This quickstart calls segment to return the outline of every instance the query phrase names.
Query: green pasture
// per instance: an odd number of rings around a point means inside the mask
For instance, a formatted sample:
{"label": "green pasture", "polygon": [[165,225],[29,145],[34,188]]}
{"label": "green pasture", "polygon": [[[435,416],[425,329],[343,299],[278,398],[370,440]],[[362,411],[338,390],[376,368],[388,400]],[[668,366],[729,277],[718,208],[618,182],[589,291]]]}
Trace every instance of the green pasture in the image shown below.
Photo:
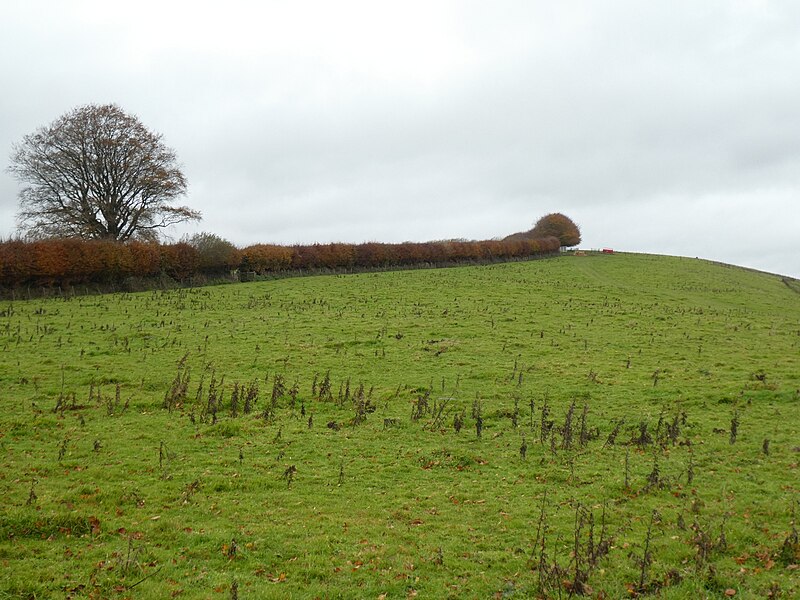
{"label": "green pasture", "polygon": [[2,302],[0,312],[0,598],[530,598],[534,597],[789,598],[800,596],[800,470],[800,288],[776,276],[685,258],[615,254],[443,269],[306,277],[169,291]]}

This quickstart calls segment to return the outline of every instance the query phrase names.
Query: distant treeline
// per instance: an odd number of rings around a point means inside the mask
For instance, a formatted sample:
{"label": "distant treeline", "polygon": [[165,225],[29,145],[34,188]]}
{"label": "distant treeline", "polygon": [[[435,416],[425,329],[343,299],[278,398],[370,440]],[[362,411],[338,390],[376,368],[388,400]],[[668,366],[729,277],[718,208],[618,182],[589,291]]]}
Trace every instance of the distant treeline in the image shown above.
{"label": "distant treeline", "polygon": [[0,287],[7,289],[25,286],[56,286],[67,287],[85,284],[118,284],[132,278],[156,278],[165,276],[177,281],[186,281],[198,276],[213,277],[233,273],[266,275],[294,271],[380,269],[385,268],[512,260],[556,253],[561,245],[557,238],[514,240],[410,242],[391,244],[371,242],[359,244],[338,243],[288,246],[264,244],[257,244],[240,249],[213,234],[199,234],[188,241],[171,244],[161,244],[137,242],[88,241],[76,239],[52,239],[36,241],[9,240],[0,242]]}

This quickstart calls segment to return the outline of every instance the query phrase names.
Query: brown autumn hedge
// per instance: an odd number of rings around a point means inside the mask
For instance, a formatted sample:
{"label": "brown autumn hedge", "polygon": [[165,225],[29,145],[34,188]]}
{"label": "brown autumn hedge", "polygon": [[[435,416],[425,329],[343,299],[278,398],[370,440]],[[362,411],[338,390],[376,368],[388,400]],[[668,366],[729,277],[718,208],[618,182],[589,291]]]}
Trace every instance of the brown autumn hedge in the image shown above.
{"label": "brown autumn hedge", "polygon": [[287,246],[258,244],[223,254],[205,253],[189,243],[159,244],[137,242],[85,241],[74,239],[54,239],[28,242],[20,240],[0,241],[0,288],[12,288],[22,286],[68,286],[90,283],[118,283],[130,277],[149,278],[164,275],[182,281],[198,275],[227,272],[233,268],[263,274],[291,271],[369,269],[508,260],[551,254],[558,251],[560,243],[556,237],[539,239],[471,241],[447,241],[387,244],[372,242],[357,244],[337,243]]}

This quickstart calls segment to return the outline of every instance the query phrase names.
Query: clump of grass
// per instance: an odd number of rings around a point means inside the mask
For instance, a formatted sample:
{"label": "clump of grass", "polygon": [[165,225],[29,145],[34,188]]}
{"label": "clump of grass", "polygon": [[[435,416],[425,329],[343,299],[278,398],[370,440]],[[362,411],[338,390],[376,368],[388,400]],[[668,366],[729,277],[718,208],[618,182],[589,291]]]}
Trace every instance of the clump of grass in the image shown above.
{"label": "clump of grass", "polygon": [[364,383],[362,382],[352,397],[352,402],[355,414],[351,420],[351,426],[354,427],[365,422],[368,415],[376,411],[377,407],[372,400],[373,389],[369,389],[369,393],[365,393]]}
{"label": "clump of grass", "polygon": [[182,405],[186,400],[190,378],[190,369],[183,364],[184,358],[179,364],[176,375],[169,388],[165,394],[162,406],[166,409],[171,412]]}
{"label": "clump of grass", "polygon": [[573,443],[573,423],[572,425],[575,409],[575,402],[573,399],[570,404],[565,417],[564,424],[561,429],[561,433],[562,439],[561,444],[561,448],[567,450],[572,449]]}
{"label": "clump of grass", "polygon": [[623,418],[616,422],[614,427],[608,436],[604,444],[603,448],[614,445],[623,425],[624,425],[625,419]]}
{"label": "clump of grass", "polygon": [[430,412],[431,418],[426,425],[426,428],[433,431],[437,431],[443,429],[444,419],[450,414],[449,407],[453,400],[452,397],[444,397],[442,398],[433,400],[433,404]]}
{"label": "clump of grass", "polygon": [[653,524],[657,517],[657,510],[652,510],[646,533],[642,556],[636,560],[639,567],[639,578],[633,591],[638,594],[648,593],[649,589],[648,580],[648,570],[653,561],[653,554],[650,548],[652,542],[653,532]]}
{"label": "clump of grass", "polygon": [[466,415],[465,411],[463,409],[460,411],[455,413],[453,419],[453,427],[454,431],[458,434],[464,426]]}
{"label": "clump of grass", "polygon": [[[284,396],[286,392],[285,379],[282,374],[275,374],[273,377],[273,383],[269,401],[264,408],[261,417],[267,423],[273,423],[276,419],[279,402]],[[268,383],[268,377],[264,378]]]}
{"label": "clump of grass", "polygon": [[161,471],[160,479],[165,480],[172,480],[172,475],[170,469],[172,461],[175,457],[175,453],[169,451],[164,441],[162,440],[159,446],[159,468]]}
{"label": "clump of grass", "polygon": [[691,539],[691,543],[695,550],[695,571],[700,572],[707,563],[715,547],[713,540],[706,530],[705,531],[696,518],[691,527],[693,534]]}
{"label": "clump of grass", "polygon": [[653,387],[656,387],[659,381],[659,379],[661,375],[662,370],[660,369],[656,369],[652,374]]}
{"label": "clump of grass", "polygon": [[544,444],[548,438],[554,425],[554,421],[549,419],[550,409],[551,411],[548,400],[548,396],[546,393],[544,399],[541,409],[540,426],[540,443]]}
{"label": "clump of grass", "polygon": [[15,538],[20,539],[24,538],[45,540],[63,536],[76,536],[89,535],[100,526],[96,517],[72,513],[41,514],[37,511],[26,510],[17,512],[12,510],[4,513],[0,518],[0,539],[7,540]]}
{"label": "clump of grass", "polygon": [[532,432],[534,428],[535,406],[535,399],[532,395],[529,400],[529,407],[530,411],[529,418],[529,427]]}
{"label": "clump of grass", "polygon": [[686,424],[686,413],[682,412],[681,414],[676,413],[670,422],[666,423],[664,436],[659,441],[662,447],[665,447],[669,444],[673,446],[677,444],[681,431],[681,423]]}
{"label": "clump of grass", "polygon": [[645,487],[645,491],[648,491],[656,489],[662,489],[668,486],[666,479],[662,476],[658,460],[658,454],[654,453],[652,467],[650,472],[647,476],[647,482]]}
{"label": "clump of grass", "polygon": [[651,435],[648,430],[648,424],[646,420],[641,420],[638,426],[638,435],[632,438],[631,443],[639,447],[639,448],[643,448],[653,443],[653,439]]}
{"label": "clump of grass", "polygon": [[626,491],[630,489],[630,448],[626,446],[626,450],[624,462],[624,487]]}
{"label": "clump of grass", "polygon": [[66,455],[69,443],[69,439],[65,437],[59,445],[58,454],[58,461],[60,464]]}
{"label": "clump of grass", "polygon": [[201,484],[199,479],[195,479],[195,480],[185,486],[181,493],[180,499],[179,500],[181,504],[186,505],[191,503],[192,497],[201,489]]}
{"label": "clump of grass", "polygon": [[212,424],[216,424],[217,420],[217,414],[224,402],[224,386],[225,376],[218,382],[216,378],[216,372],[212,370],[211,377],[208,388],[206,404],[205,408],[200,418],[205,422],[210,418]]}
{"label": "clump of grass", "polygon": [[422,394],[418,394],[416,400],[412,402],[411,421],[417,421],[430,414],[430,404],[429,404],[431,393],[431,389],[425,389]]}
{"label": "clump of grass", "polygon": [[230,544],[228,544],[225,553],[228,559],[232,560],[236,558],[238,550],[238,544],[235,538],[232,538]]}
{"label": "clump of grass", "polygon": [[730,425],[730,429],[729,442],[731,445],[735,444],[737,439],[740,422],[739,415],[738,411],[735,411],[731,419]]}
{"label": "clump of grass", "polygon": [[562,572],[557,563],[551,559],[547,551],[548,547],[547,541],[551,528],[548,521],[547,512],[547,489],[543,494],[536,526],[536,530],[528,563],[537,576],[536,591],[540,596],[548,597],[552,591],[559,590]]}
{"label": "clump of grass", "polygon": [[576,501],[573,528],[572,550],[570,554],[571,562],[565,570],[572,576],[563,583],[571,595],[592,595],[593,591],[589,583],[590,576],[600,561],[609,551],[611,547],[611,540],[606,537],[605,517],[606,505],[603,506],[599,539],[596,539],[594,513],[581,503]]}
{"label": "clump of grass", "polygon": [[294,480],[297,470],[296,465],[289,465],[284,471],[281,477],[287,484],[287,488],[291,488],[291,486]]}
{"label": "clump of grass", "polygon": [[289,389],[288,394],[291,400],[290,407],[293,411],[295,409],[300,389],[299,387],[299,383],[296,379],[291,388]]}
{"label": "clump of grass", "polygon": [[[121,383],[115,383],[115,393],[113,399],[109,397],[105,399],[106,407],[108,416],[113,416],[119,414],[123,414],[128,409],[131,398],[130,395],[125,401],[123,405],[121,395]],[[98,398],[100,398],[100,392],[98,387]]]}
{"label": "clump of grass", "polygon": [[784,540],[777,555],[777,561],[782,565],[786,567],[800,563],[800,535],[798,531],[796,515],[796,507],[799,503],[792,501],[791,514],[790,532]]}
{"label": "clump of grass", "polygon": [[35,504],[38,497],[35,491],[36,486],[39,481],[34,478],[31,482],[31,484],[28,497],[25,504],[28,506]]}
{"label": "clump of grass", "polygon": [[[328,370],[319,386],[318,390],[314,394],[320,402],[329,402],[333,400],[332,391],[332,384],[330,374],[330,370]],[[312,390],[316,390],[316,385],[312,386]],[[316,382],[316,375],[315,377],[315,384]]]}
{"label": "clump of grass", "polygon": [[254,409],[258,399],[259,391],[258,380],[254,379],[247,387],[247,391],[245,395],[243,410],[244,414],[247,415],[251,414]]}
{"label": "clump of grass", "polygon": [[271,403],[273,410],[279,400],[286,394],[286,390],[285,379],[282,374],[275,374],[273,377],[273,385],[271,393]]}
{"label": "clump of grass", "polygon": [[[515,392],[513,399],[513,403],[514,407],[511,416],[512,428],[516,429],[518,425],[518,421],[520,413],[519,408],[519,397]],[[520,377],[522,374],[520,372]]]}
{"label": "clump of grass", "polygon": [[473,401],[472,408],[472,417],[475,421],[476,433],[477,438],[481,438],[482,434],[483,426],[484,422],[483,417],[483,406],[481,401],[478,397]]}

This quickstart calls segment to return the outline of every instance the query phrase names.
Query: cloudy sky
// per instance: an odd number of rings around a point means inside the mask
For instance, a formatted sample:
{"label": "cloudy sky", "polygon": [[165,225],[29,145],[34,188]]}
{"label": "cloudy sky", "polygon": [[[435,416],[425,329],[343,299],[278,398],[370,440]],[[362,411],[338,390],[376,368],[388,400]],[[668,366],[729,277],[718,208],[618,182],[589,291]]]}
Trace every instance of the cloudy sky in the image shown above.
{"label": "cloudy sky", "polygon": [[[704,257],[800,277],[800,3],[795,0],[604,0],[302,1],[185,1],[3,0],[0,17],[0,160],[7,166],[13,143],[80,104],[116,103],[160,134],[179,156],[190,185],[184,203],[203,212],[202,224],[172,231],[172,237],[210,230],[240,245],[258,242],[396,241],[453,238],[486,239],[529,228],[538,217],[558,210],[580,224],[586,248],[610,246],[622,250]],[[19,185],[4,169],[0,171],[0,237],[13,234]]]}

